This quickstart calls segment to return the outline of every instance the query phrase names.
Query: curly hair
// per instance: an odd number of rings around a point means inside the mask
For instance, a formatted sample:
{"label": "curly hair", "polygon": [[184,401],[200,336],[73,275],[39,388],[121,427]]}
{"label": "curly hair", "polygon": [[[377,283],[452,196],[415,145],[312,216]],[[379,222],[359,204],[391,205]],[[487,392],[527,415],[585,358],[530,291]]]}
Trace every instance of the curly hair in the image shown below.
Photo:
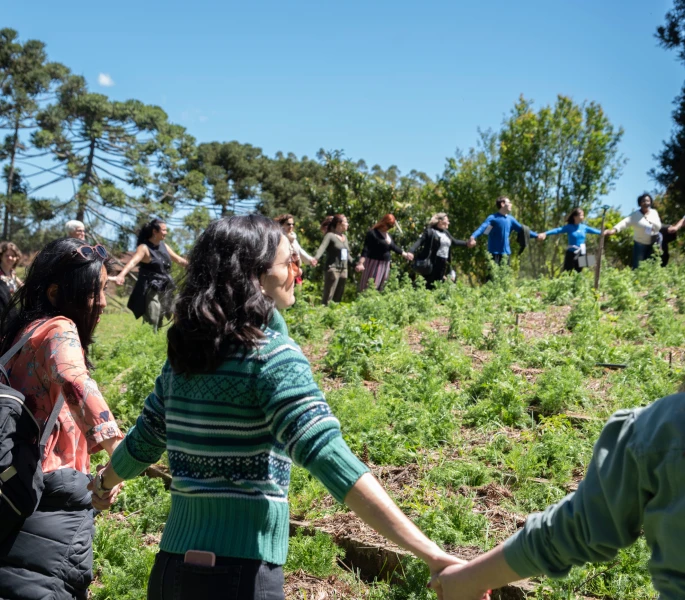
{"label": "curly hair", "polygon": [[212,222],[197,240],[190,255],[186,275],[174,308],[174,321],[168,332],[168,358],[174,372],[191,374],[212,372],[219,367],[229,349],[246,351],[255,348],[264,336],[263,329],[268,325],[274,310],[274,302],[261,291],[260,277],[272,267],[282,235],[281,229],[274,220],[259,215],[225,217]]}

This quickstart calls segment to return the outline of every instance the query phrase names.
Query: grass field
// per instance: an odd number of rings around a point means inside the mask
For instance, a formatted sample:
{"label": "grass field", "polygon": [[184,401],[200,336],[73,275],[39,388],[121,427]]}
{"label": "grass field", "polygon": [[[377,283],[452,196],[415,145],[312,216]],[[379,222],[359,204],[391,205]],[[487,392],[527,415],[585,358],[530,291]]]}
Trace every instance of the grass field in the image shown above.
{"label": "grass field", "polygon": [[[682,378],[685,331],[685,272],[681,268],[655,269],[646,264],[636,272],[607,270],[603,275],[601,296],[593,292],[591,273],[575,274],[548,281],[517,281],[506,271],[484,287],[474,288],[458,283],[430,292],[393,279],[382,295],[371,290],[350,303],[325,308],[317,305],[317,289],[306,284],[295,307],[286,312],[291,335],[303,348],[352,449],[369,464],[399,505],[432,539],[458,554],[469,557],[493,546],[521,527],[527,514],[559,499],[577,486],[590,459],[593,443],[607,417],[618,408],[641,406],[674,391]],[[418,599],[434,597],[425,589],[426,571],[418,561],[406,560],[400,568],[402,581],[391,584],[362,579],[343,562],[345,552],[334,540],[351,535],[373,547],[383,542],[328,495],[323,487],[303,470],[294,467],[290,494],[292,518],[306,522],[320,534],[293,536],[286,568],[288,598],[371,598]],[[95,545],[97,580],[92,589],[93,599],[144,599],[146,581],[171,500],[161,479],[143,477],[129,483],[111,513],[99,517]],[[112,311],[104,314],[93,353],[97,368],[95,374],[114,413],[126,428],[132,424],[165,358],[165,335],[156,336],[129,314]],[[574,568],[569,578],[559,581],[540,579],[531,596],[559,600],[586,596],[611,599],[655,599],[646,568],[648,551],[643,540],[608,564]],[[626,368],[609,369],[595,363],[621,364]]]}

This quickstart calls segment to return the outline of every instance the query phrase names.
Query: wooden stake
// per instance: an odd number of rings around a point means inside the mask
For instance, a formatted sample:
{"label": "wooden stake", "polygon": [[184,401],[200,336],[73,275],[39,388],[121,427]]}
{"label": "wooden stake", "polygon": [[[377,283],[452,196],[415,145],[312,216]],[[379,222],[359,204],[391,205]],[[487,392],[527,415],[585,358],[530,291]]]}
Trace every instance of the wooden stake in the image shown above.
{"label": "wooden stake", "polygon": [[596,256],[595,274],[594,283],[594,289],[598,291],[600,278],[601,269],[601,265],[604,243],[605,236],[604,235],[605,227],[605,223],[606,213],[609,207],[605,205],[601,208],[603,209],[601,227],[601,233]]}

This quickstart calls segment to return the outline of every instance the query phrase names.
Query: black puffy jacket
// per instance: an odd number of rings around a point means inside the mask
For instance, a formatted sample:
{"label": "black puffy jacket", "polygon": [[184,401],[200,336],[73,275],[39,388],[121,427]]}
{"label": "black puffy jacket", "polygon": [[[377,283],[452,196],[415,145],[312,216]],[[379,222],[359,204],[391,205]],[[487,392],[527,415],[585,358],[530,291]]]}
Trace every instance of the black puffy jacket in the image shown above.
{"label": "black puffy jacket", "polygon": [[93,558],[92,546],[94,527],[90,492],[86,488],[90,478],[81,472],[67,468],[48,473],[44,475],[45,489],[38,508],[24,523],[19,533],[6,539],[0,547],[0,597],[4,600],[86,600],[88,587],[91,582]]}

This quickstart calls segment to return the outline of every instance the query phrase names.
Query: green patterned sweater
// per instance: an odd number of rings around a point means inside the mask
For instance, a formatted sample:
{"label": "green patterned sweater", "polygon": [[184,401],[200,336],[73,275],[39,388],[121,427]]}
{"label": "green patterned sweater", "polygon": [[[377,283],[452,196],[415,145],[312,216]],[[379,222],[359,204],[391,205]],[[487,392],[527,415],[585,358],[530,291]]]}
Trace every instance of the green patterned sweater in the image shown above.
{"label": "green patterned sweater", "polygon": [[214,373],[194,375],[175,374],[167,361],[134,426],[112,456],[112,466],[120,478],[129,479],[138,475],[167,450],[172,477],[171,492],[171,509],[160,544],[160,549],[174,553],[185,553],[189,549],[215,552],[218,556],[257,559],[281,565],[287,557],[289,525],[288,491],[292,461],[302,466],[319,479],[338,501],[342,501],[350,489],[368,469],[350,450],[341,435],[340,426],[313,379],[309,363],[298,346],[290,339],[282,316],[276,311],[257,350],[230,355]]}

